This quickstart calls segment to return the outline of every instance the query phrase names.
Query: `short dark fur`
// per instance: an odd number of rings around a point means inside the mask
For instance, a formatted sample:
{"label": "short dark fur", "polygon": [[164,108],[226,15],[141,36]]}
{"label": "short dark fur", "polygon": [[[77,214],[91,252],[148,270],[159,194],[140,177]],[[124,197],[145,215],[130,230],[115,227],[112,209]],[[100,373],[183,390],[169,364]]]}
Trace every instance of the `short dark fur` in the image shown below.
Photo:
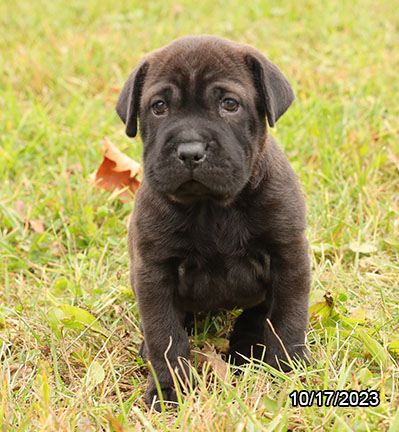
{"label": "short dark fur", "polygon": [[[254,48],[211,36],[183,37],[146,56],[131,74],[122,91],[117,106],[117,112],[125,124],[127,136],[136,136],[138,116],[144,147],[144,178],[138,192],[129,230],[129,247],[131,258],[131,282],[136,296],[145,342],[141,350],[150,360],[156,372],[165,400],[175,401],[176,397],[165,354],[171,340],[167,356],[171,366],[183,376],[178,357],[189,358],[189,342],[184,326],[185,315],[189,312],[239,308],[245,309],[236,322],[230,340],[230,356],[238,364],[244,362],[241,355],[260,357],[264,349],[259,344],[266,346],[265,360],[271,365],[288,370],[287,358],[280,343],[265,320],[269,319],[291,357],[303,359],[308,355],[304,343],[308,319],[308,296],[310,281],[308,246],[305,236],[306,220],[304,200],[294,172],[267,130],[266,117],[271,127],[288,108],[294,99],[291,87],[278,68]],[[230,97],[239,102],[238,112],[227,112],[221,108],[220,101]],[[159,99],[167,103],[168,111],[162,115],[155,115],[152,107]],[[150,405],[157,393],[152,376],[145,399]],[[201,151],[195,159],[180,157],[181,150],[193,149]]]}

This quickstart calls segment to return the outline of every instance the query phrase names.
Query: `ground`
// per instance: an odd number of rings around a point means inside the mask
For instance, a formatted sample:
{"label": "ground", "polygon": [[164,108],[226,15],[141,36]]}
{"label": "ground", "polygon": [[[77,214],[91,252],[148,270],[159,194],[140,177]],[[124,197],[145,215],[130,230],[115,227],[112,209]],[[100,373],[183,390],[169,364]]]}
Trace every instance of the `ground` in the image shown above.
{"label": "ground", "polygon": [[[182,1],[43,1],[18,0],[0,3],[0,425],[3,431],[191,430],[196,431],[314,430],[399,431],[399,264],[399,106],[397,100],[399,92],[399,7],[393,0],[305,1]],[[129,288],[126,225],[134,200],[123,204],[116,195],[92,187],[90,175],[101,162],[104,135],[135,160],[141,160],[141,138],[128,139],[114,109],[119,90],[140,56],[184,34],[215,34],[256,46],[278,65],[295,88],[296,101],[272,132],[296,169],[306,195],[313,270],[311,320],[307,339],[312,356],[311,365],[283,375],[264,364],[251,364],[240,376],[216,359],[204,364],[193,354],[199,385],[189,396],[181,395],[181,407],[158,414],[147,410],[143,404],[148,368],[137,356],[141,337],[135,300]],[[289,394],[295,390],[367,390],[380,392],[381,405],[374,407],[294,407]],[[203,318],[191,339],[193,351],[205,350],[211,358],[223,353],[233,313]]]}

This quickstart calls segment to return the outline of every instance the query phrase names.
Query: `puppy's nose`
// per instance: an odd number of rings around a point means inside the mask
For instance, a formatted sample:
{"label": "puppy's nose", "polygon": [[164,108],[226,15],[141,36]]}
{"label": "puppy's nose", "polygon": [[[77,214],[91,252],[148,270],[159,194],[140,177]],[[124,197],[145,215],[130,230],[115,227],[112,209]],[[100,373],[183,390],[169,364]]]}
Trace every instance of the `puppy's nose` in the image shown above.
{"label": "puppy's nose", "polygon": [[177,155],[180,161],[188,167],[188,168],[193,169],[206,159],[206,143],[198,141],[193,141],[195,142],[191,142],[183,143],[179,144],[177,148]]}

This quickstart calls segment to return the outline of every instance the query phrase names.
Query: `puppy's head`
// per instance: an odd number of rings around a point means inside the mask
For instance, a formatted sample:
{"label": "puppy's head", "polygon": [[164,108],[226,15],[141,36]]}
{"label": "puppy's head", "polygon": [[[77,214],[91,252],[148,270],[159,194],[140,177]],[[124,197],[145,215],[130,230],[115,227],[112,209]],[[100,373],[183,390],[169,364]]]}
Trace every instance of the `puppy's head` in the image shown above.
{"label": "puppy's head", "polygon": [[163,48],[157,50],[144,57],[129,77],[122,90],[116,108],[118,114],[126,126],[126,134],[132,138],[136,135],[138,117],[144,148],[144,175],[150,187],[181,202],[210,198],[223,203],[230,202],[247,185],[263,149],[266,133],[266,117],[271,128],[295,99],[291,87],[278,68],[254,48],[212,36],[193,36],[179,39]]}

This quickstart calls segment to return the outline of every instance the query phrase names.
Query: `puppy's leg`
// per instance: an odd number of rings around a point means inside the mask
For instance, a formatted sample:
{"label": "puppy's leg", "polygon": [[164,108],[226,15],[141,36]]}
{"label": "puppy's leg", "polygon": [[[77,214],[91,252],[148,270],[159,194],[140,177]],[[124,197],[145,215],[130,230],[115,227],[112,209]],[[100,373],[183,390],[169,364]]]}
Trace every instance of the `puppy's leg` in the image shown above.
{"label": "puppy's leg", "polygon": [[[147,356],[145,343],[143,340],[141,344],[140,343],[139,353],[138,353],[140,357],[144,360],[147,360]],[[139,327],[141,332],[142,334],[143,332],[143,327],[141,323]]]}
{"label": "puppy's leg", "polygon": [[234,324],[234,330],[230,337],[230,346],[228,354],[235,365],[242,365],[248,361],[242,357],[262,359],[265,352],[265,327],[267,315],[267,303],[264,302],[254,307],[243,311]]}
{"label": "puppy's leg", "polygon": [[[173,402],[177,401],[171,369],[184,380],[191,375],[185,359],[189,359],[189,341],[183,326],[184,320],[184,313],[176,307],[173,297],[174,286],[172,281],[158,269],[148,267],[144,270],[135,267],[134,291],[136,295],[144,336],[145,355],[150,361],[155,372],[165,402]],[[145,400],[148,406],[154,405],[155,409],[160,411],[161,407],[154,378],[151,374]]]}
{"label": "puppy's leg", "polygon": [[307,240],[303,237],[288,244],[275,245],[271,251],[271,284],[268,296],[271,299],[269,317],[271,325],[266,323],[266,363],[278,368],[278,359],[281,367],[284,371],[290,370],[286,353],[292,360],[299,359],[307,360],[308,352],[304,344],[306,331],[308,323],[308,296],[310,288],[310,267]]}

